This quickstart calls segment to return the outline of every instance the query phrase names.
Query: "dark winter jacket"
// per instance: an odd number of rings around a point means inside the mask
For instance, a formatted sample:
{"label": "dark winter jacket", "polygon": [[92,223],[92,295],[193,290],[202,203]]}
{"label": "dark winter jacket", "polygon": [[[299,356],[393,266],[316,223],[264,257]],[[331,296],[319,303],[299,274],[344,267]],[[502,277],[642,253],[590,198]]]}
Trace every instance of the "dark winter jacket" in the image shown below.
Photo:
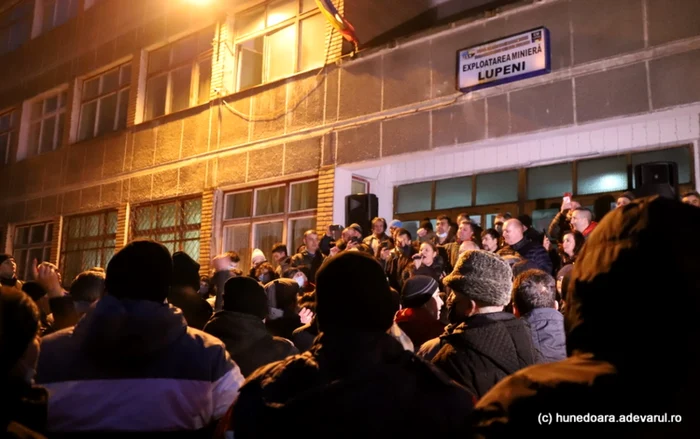
{"label": "dark winter jacket", "polygon": [[277,273],[278,277],[282,277],[286,271],[290,268],[291,261],[291,257],[287,256],[281,260],[280,259],[279,264],[275,270],[276,274]]}
{"label": "dark winter jacket", "polygon": [[528,327],[523,321],[509,313],[497,312],[486,314],[477,314],[470,317],[450,334],[440,338],[442,346],[432,362],[453,379],[464,386],[479,398],[505,377],[525,367],[536,364],[537,356]]}
{"label": "dark winter jacket", "polygon": [[271,336],[265,326],[264,322],[256,316],[230,311],[219,311],[213,315],[211,319],[204,327],[204,331],[218,338],[223,341],[231,357],[240,368],[243,375],[248,376],[259,367],[299,353],[290,340]]}
{"label": "dark winter jacket", "polygon": [[[700,287],[696,268],[700,266],[700,236],[696,232],[700,219],[700,210],[677,201],[660,198],[645,198],[614,210],[606,215],[577,258],[568,292],[569,300],[565,315],[568,359],[526,368],[503,380],[479,401],[474,420],[478,438],[516,437],[529,430],[539,438],[627,437],[632,438],[696,438],[700,427],[700,418],[697,413],[700,384],[700,326],[696,323],[700,306]],[[660,292],[668,292],[676,305],[671,312],[649,313],[649,305],[659,298]],[[581,422],[557,422],[557,415],[580,415]],[[681,240],[668,240],[668,230],[685,238]],[[667,416],[665,420],[649,419],[648,415]],[[614,416],[613,420],[597,416],[591,423],[590,415]],[[671,415],[681,416],[682,422],[672,422]],[[644,418],[635,421],[630,415]]]}
{"label": "dark winter jacket", "polygon": [[555,362],[566,358],[566,340],[563,315],[557,310],[553,308],[537,308],[521,316],[529,325],[534,346],[541,356],[541,362]]}
{"label": "dark winter jacket", "polygon": [[230,358],[223,343],[215,337],[188,326],[178,308],[152,301],[119,299],[106,295],[72,328],[65,329],[43,338],[36,380],[49,391],[48,430],[55,433],[118,431],[192,433],[201,431],[223,416],[228,407],[236,397],[243,378],[238,367]]}
{"label": "dark winter jacket", "polygon": [[191,286],[180,286],[171,288],[168,298],[168,302],[174,306],[181,309],[187,323],[190,327],[202,330],[207,322],[211,317],[213,312],[212,308],[207,301],[200,296]]}
{"label": "dark winter jacket", "polygon": [[553,268],[552,262],[547,252],[542,245],[531,241],[524,237],[521,241],[510,247],[524,258],[532,262],[537,265],[539,269],[551,275]]}
{"label": "dark winter jacket", "polygon": [[4,278],[0,278],[0,285],[2,286],[9,287],[13,287],[22,290],[23,282],[15,277],[8,279]]}
{"label": "dark winter jacket", "polygon": [[295,255],[291,258],[290,267],[295,268],[305,268],[307,276],[309,282],[315,283],[315,276],[323,261],[324,257],[320,250],[317,250],[315,254],[310,254],[307,250],[303,250],[302,252]]}
{"label": "dark winter jacket", "polygon": [[567,218],[568,212],[569,214],[569,209],[558,212],[551,222],[547,234],[553,246],[554,245],[559,244],[563,242],[563,237],[567,232],[571,231],[571,227],[570,223]]}
{"label": "dark winter jacket", "polygon": [[413,264],[411,257],[417,252],[414,247],[410,246],[407,251],[393,251],[386,263],[385,269],[390,286],[397,291],[401,291],[403,283],[403,273],[408,266]]}
{"label": "dark winter jacket", "polygon": [[5,380],[4,376],[0,386],[0,438],[42,438],[46,431],[48,399],[48,393],[43,387],[31,386],[24,381],[16,379]]}
{"label": "dark winter jacket", "polygon": [[352,437],[357,438],[448,437],[459,437],[468,433],[467,418],[472,406],[473,396],[450,380],[433,366],[406,350],[390,335],[383,333],[371,334],[355,332],[344,336],[321,334],[310,351],[258,369],[248,380],[222,426],[233,431],[236,439],[267,437],[286,437],[299,420],[313,418],[313,425],[304,428],[304,438]]}
{"label": "dark winter jacket", "polygon": [[395,317],[395,322],[401,329],[411,340],[416,351],[427,341],[440,336],[444,331],[444,325],[432,315],[426,308],[407,308],[399,310]]}
{"label": "dark winter jacket", "polygon": [[300,352],[304,352],[310,349],[314,341],[319,334],[316,317],[314,317],[311,322],[298,328],[293,331],[292,341],[296,347]]}

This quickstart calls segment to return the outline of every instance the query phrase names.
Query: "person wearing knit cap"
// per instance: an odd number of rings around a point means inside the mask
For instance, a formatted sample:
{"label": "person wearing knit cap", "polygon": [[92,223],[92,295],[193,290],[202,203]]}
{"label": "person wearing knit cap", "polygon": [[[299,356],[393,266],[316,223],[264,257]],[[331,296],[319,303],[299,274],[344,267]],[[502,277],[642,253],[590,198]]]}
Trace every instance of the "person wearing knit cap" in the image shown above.
{"label": "person wearing knit cap", "polygon": [[255,274],[256,270],[259,266],[267,261],[266,257],[262,250],[257,248],[253,250],[251,258],[251,266],[249,274],[250,277],[256,278]]}
{"label": "person wearing knit cap", "polygon": [[372,257],[361,252],[344,252],[326,260],[317,274],[316,317],[320,333],[309,351],[259,369],[249,377],[230,413],[230,417],[222,421],[225,431],[238,439],[261,437],[282,437],[288,434],[290,420],[307,418],[311,412],[314,417],[313,428],[304,432],[308,438],[343,437],[443,437],[469,434],[468,417],[474,398],[466,390],[450,380],[432,365],[406,350],[388,331],[392,326],[395,306],[386,277],[380,266]]}
{"label": "person wearing knit cap", "polygon": [[48,431],[58,435],[80,433],[97,437],[106,432],[111,434],[167,432],[171,434],[186,433],[195,435],[217,423],[236,396],[244,378],[219,339],[187,325],[181,311],[165,301],[175,281],[172,256],[164,245],[150,240],[137,240],[126,245],[113,256],[106,269],[105,294],[74,327],[59,331],[43,338],[36,380],[49,390]]}
{"label": "person wearing knit cap", "polygon": [[628,204],[629,204],[637,198],[635,197],[634,193],[630,191],[626,191],[619,197],[618,198],[616,202],[616,207],[619,208]]}
{"label": "person wearing knit cap", "polygon": [[403,225],[401,221],[397,219],[395,219],[390,222],[388,226],[389,232],[390,237],[395,240],[396,240],[395,232],[400,229],[404,226]]}
{"label": "person wearing knit cap", "polygon": [[23,292],[11,287],[1,287],[0,292],[0,437],[40,438],[46,432],[48,393],[44,388],[34,385],[35,370],[40,350],[39,329],[39,312],[33,300]]}
{"label": "person wearing knit cap", "polygon": [[16,276],[17,265],[14,257],[10,254],[0,254],[0,285],[4,286],[13,287],[20,289],[22,288],[22,281],[18,280]]}
{"label": "person wearing knit cap", "polygon": [[269,305],[267,296],[263,287],[260,283],[249,277],[234,277],[227,281],[224,288],[224,299],[223,310],[216,312],[205,326],[204,331],[222,340],[232,358],[239,366],[243,375],[248,376],[259,367],[299,353],[290,340],[274,336],[269,333],[264,322],[269,313]]}
{"label": "person wearing knit cap", "polygon": [[181,309],[188,326],[201,330],[213,314],[213,310],[211,306],[198,292],[200,285],[200,280],[199,276],[200,264],[195,261],[185,252],[178,251],[173,254],[173,284],[168,294],[168,302],[174,306]]}
{"label": "person wearing knit cap", "polygon": [[480,397],[506,376],[522,368],[535,364],[537,356],[528,327],[522,320],[502,310],[511,302],[512,271],[508,263],[497,255],[486,251],[467,251],[461,258],[451,274],[442,281],[452,290],[447,302],[450,323],[445,334],[424,344],[419,353],[429,357],[434,354],[432,361],[453,379]]}
{"label": "person wearing knit cap", "polygon": [[442,334],[445,326],[439,321],[440,311],[444,304],[439,294],[440,292],[438,283],[431,277],[418,275],[408,279],[404,284],[401,293],[401,309],[396,313],[395,322],[410,338],[416,350],[425,342]]}

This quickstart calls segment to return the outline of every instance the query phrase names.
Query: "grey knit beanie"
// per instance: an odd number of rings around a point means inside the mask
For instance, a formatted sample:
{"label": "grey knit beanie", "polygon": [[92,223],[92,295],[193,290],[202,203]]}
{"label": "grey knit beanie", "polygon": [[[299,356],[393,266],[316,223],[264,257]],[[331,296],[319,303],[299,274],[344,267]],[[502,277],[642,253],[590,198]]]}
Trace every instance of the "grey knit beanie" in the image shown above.
{"label": "grey knit beanie", "polygon": [[443,279],[444,285],[478,303],[485,306],[504,306],[508,304],[511,298],[512,280],[512,270],[508,263],[496,254],[481,250],[473,250],[466,252],[461,256],[452,273]]}

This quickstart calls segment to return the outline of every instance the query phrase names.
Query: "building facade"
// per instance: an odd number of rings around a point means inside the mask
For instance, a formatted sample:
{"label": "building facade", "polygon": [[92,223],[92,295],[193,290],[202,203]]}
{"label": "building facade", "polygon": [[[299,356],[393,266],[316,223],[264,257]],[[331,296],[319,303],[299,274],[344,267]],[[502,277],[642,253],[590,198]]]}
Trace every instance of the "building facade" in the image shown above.
{"label": "building facade", "polygon": [[[59,263],[67,280],[83,269],[104,264],[129,239],[148,237],[160,240],[173,251],[186,251],[207,269],[212,255],[227,250],[239,251],[246,266],[254,247],[266,252],[280,240],[293,252],[307,228],[324,231],[330,223],[345,223],[345,196],[360,191],[378,195],[380,216],[403,219],[413,229],[421,218],[463,211],[486,227],[496,213],[530,214],[539,229],[551,216],[567,191],[602,215],[612,199],[634,185],[632,167],[645,161],[676,160],[683,189],[697,187],[700,128],[700,45],[699,2],[692,0],[622,0],[468,1],[418,0],[403,8],[388,0],[334,2],[355,26],[361,50],[355,54],[326,21],[313,0],[25,0],[0,5],[0,58],[5,68],[0,74],[0,221],[5,249],[14,253],[23,276],[33,258]],[[551,38],[551,73],[463,94],[456,87],[456,50],[542,26],[548,28]]]}

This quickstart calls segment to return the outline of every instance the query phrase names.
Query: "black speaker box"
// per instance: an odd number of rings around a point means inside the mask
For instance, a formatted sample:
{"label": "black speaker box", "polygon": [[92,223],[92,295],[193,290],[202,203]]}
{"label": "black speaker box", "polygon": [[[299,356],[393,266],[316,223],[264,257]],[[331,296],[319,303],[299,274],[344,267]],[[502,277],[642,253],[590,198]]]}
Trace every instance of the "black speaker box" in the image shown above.
{"label": "black speaker box", "polygon": [[378,216],[378,199],[376,195],[372,194],[354,194],[352,195],[346,196],[345,225],[346,227],[354,223],[359,224],[362,228],[363,232],[363,236],[367,236],[371,234],[371,221],[373,218]]}
{"label": "black speaker box", "polygon": [[656,195],[668,198],[677,199],[679,194],[678,171],[677,163],[673,162],[650,162],[636,165],[634,169],[635,183],[635,188],[634,192],[637,197],[644,197]]}

